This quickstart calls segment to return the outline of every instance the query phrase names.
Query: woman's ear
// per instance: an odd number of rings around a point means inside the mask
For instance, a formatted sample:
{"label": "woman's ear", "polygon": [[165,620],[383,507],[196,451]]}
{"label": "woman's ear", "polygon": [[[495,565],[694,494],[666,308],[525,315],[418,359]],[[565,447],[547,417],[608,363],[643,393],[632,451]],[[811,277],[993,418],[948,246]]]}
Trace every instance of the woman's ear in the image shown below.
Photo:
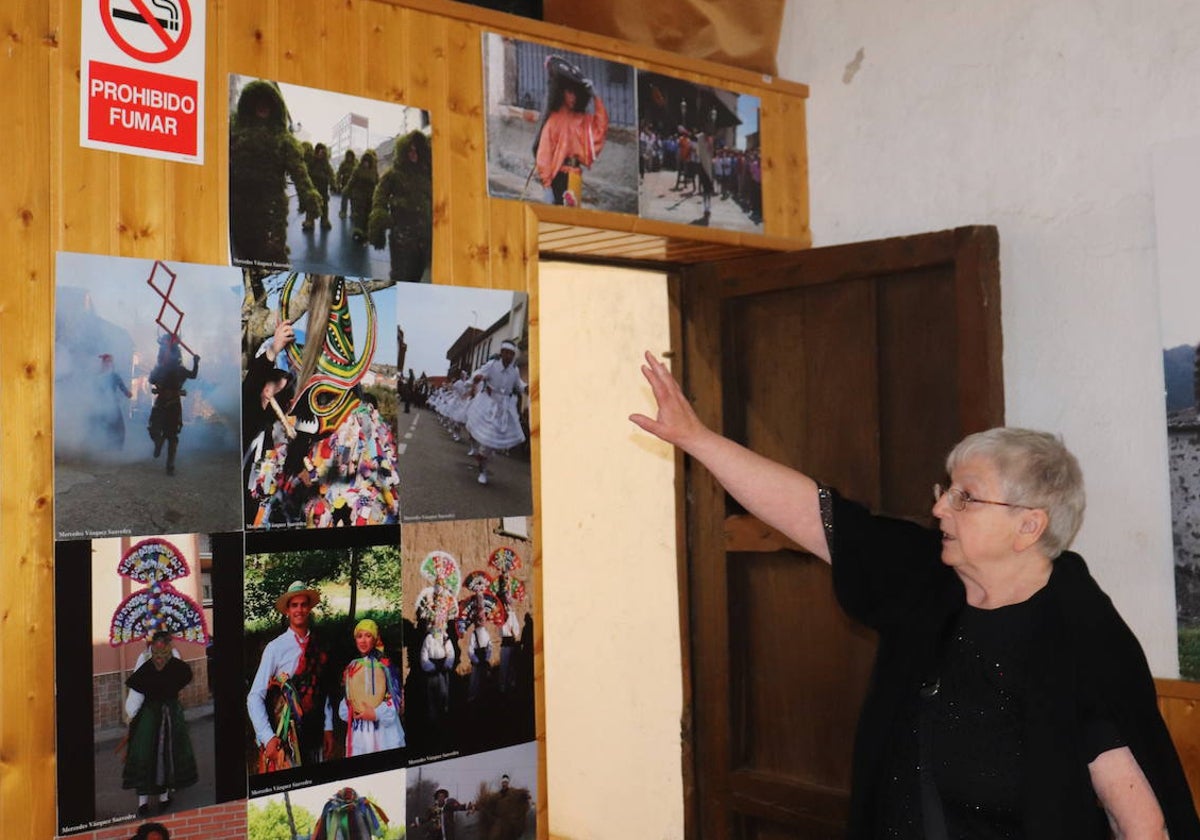
{"label": "woman's ear", "polygon": [[1048,525],[1048,515],[1045,510],[1038,508],[1032,508],[1027,510],[1022,514],[1021,519],[1014,542],[1014,549],[1019,552],[1027,549],[1037,543]]}

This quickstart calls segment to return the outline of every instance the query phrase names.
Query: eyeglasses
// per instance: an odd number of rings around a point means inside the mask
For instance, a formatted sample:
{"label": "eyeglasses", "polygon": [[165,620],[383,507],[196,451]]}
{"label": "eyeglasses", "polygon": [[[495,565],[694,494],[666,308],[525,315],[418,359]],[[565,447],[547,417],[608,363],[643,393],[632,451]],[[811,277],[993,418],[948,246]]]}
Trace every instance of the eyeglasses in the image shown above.
{"label": "eyeglasses", "polygon": [[933,489],[933,495],[935,503],[945,496],[951,509],[960,512],[966,510],[968,503],[977,503],[1019,508],[1027,508],[1028,506],[1000,501],[986,500],[973,497],[969,492],[952,486],[944,489],[940,484],[934,484]]}

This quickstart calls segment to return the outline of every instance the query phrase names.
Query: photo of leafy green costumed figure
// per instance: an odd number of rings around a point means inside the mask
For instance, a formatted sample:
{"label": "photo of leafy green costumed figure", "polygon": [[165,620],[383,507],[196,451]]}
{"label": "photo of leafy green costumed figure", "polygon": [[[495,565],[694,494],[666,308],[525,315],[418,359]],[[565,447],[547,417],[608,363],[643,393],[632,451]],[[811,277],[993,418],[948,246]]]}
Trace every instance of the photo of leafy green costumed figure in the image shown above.
{"label": "photo of leafy green costumed figure", "polygon": [[307,215],[302,227],[306,231],[312,231],[319,215],[322,230],[329,230],[333,227],[329,219],[329,209],[330,191],[335,179],[335,174],[329,159],[328,147],[323,143],[317,143],[310,152],[306,147],[305,163],[311,180],[321,199],[319,212],[310,211]]}
{"label": "photo of leafy green costumed figure", "polygon": [[232,248],[235,261],[286,267],[288,260],[287,233],[288,201],[286,179],[290,177],[298,196],[299,212],[320,214],[321,197],[311,180],[303,159],[302,147],[290,130],[286,104],[277,86],[271,82],[256,79],[247,85],[240,94],[230,130],[230,208]]}
{"label": "photo of leafy green costumed figure", "polygon": [[350,198],[353,236],[357,242],[365,242],[367,238],[368,221],[375,189],[378,182],[377,159],[374,150],[367,150],[362,155],[351,177],[348,189]]}
{"label": "photo of leafy green costumed figure", "polygon": [[336,172],[336,191],[341,197],[340,201],[339,218],[347,218],[347,204],[350,181],[357,164],[357,159],[353,150],[347,150]]}
{"label": "photo of leafy green costumed figure", "polygon": [[390,279],[399,282],[420,282],[430,264],[432,233],[432,182],[430,144],[424,133],[416,129],[397,139],[391,167],[380,178],[374,196],[369,221],[369,239],[372,246],[380,250],[388,240],[391,261]]}

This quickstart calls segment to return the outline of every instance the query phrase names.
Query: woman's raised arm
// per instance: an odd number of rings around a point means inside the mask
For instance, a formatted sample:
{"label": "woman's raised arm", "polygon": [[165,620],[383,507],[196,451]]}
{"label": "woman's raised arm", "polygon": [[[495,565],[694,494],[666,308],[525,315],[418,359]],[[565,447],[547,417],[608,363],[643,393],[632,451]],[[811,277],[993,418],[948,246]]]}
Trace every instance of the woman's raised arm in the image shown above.
{"label": "woman's raised arm", "polygon": [[642,371],[652,389],[657,406],[657,416],[653,418],[642,414],[632,414],[629,419],[642,429],[679,448],[705,466],[728,492],[753,515],[827,562],[831,558],[820,516],[817,484],[812,478],[796,470],[773,461],[715,433],[701,422],[679,385],[663,363],[647,351]]}

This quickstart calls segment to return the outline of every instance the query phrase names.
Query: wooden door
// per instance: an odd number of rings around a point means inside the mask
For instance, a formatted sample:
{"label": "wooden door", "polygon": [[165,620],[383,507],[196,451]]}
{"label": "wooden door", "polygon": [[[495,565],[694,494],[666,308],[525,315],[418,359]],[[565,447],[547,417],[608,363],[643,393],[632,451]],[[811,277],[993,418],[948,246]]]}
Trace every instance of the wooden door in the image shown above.
{"label": "wooden door", "polygon": [[[944,478],[943,456],[963,434],[1003,423],[997,236],[994,228],[973,228],[697,266],[682,272],[678,288],[685,387],[707,423],[769,457],[793,465],[878,510],[930,521],[931,484]],[[688,837],[748,840],[841,837],[846,816],[853,735],[876,644],[868,631],[846,619],[833,600],[830,568],[739,511],[706,471],[691,462],[686,467],[687,510],[686,621],[690,639],[685,732]]]}

